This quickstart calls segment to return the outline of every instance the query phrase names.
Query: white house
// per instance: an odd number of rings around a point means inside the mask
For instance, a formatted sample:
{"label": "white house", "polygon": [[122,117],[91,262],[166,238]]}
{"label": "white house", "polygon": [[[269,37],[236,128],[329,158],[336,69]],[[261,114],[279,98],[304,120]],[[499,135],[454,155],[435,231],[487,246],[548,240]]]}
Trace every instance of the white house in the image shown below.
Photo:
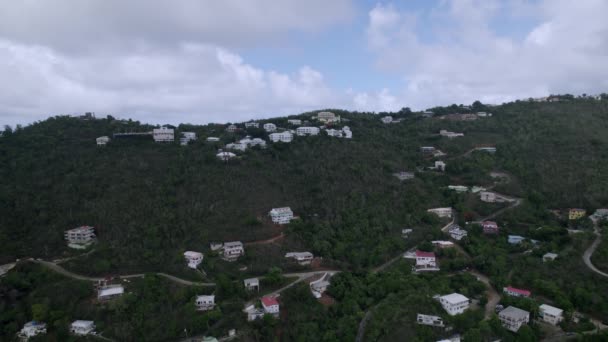
{"label": "white house", "polygon": [[230,143],[225,146],[226,149],[229,149],[241,151],[245,151],[247,148],[248,147],[247,144],[245,144],[238,142],[240,143]]}
{"label": "white house", "polygon": [[195,269],[202,263],[204,257],[202,253],[193,251],[185,251],[184,256],[187,262],[188,267]]}
{"label": "white house", "polygon": [[543,262],[552,261],[554,261],[558,256],[558,254],[549,252],[545,254],[544,253],[543,258],[542,256]]}
{"label": "white house", "polygon": [[240,143],[246,143],[250,146],[252,147],[255,146],[260,146],[261,148],[265,148],[266,146],[266,141],[260,138],[246,139],[248,138],[241,140]]}
{"label": "white house", "polygon": [[485,191],[481,191],[480,193],[480,197],[481,201],[491,203],[496,202],[496,194],[492,192]]}
{"label": "white house", "polygon": [[462,133],[458,133],[445,130],[440,130],[440,135],[446,137],[450,138],[451,139],[457,137],[461,137],[465,135]]}
{"label": "white house", "polygon": [[454,316],[462,313],[469,308],[470,302],[468,298],[461,294],[455,293],[451,293],[453,294],[446,295],[439,297],[440,303],[449,315]]}
{"label": "white house", "polygon": [[278,317],[280,312],[279,304],[275,297],[266,296],[261,298],[261,302],[264,312],[264,313],[274,315],[272,316]]}
{"label": "white house", "polygon": [[454,247],[455,244],[453,242],[444,240],[433,240],[431,242],[433,246],[441,248],[449,248]]}
{"label": "white house", "polygon": [[415,272],[422,271],[439,271],[439,268],[437,266],[435,253],[431,252],[426,252],[417,250],[415,253],[416,264],[415,265]]}
{"label": "white house", "polygon": [[123,286],[118,284],[119,285],[110,285],[101,287],[98,289],[98,293],[97,297],[99,301],[103,301],[122,296],[123,293],[124,295],[124,288]]}
{"label": "white house", "polygon": [[443,208],[438,208],[428,209],[427,212],[435,214],[442,218],[444,217],[451,218],[452,216],[452,208],[450,207],[445,207]]}
{"label": "white house", "polygon": [[263,129],[267,132],[275,132],[277,128],[277,126],[275,124],[271,123],[267,123],[263,125]]}
{"label": "white house", "polygon": [[308,127],[304,126],[306,127],[298,127],[296,130],[296,134],[299,136],[314,135],[318,135],[320,131],[321,130],[317,127]]}
{"label": "white house", "polygon": [[82,226],[77,228],[76,228],[65,231],[64,236],[67,242],[69,247],[77,249],[83,249],[87,247],[96,241],[95,231],[94,227],[88,226]]}
{"label": "white house", "polygon": [[256,308],[254,305],[250,305],[246,307],[245,307],[243,311],[247,314],[247,320],[249,321],[253,321],[264,316],[264,311],[265,310]]}
{"label": "white house", "polygon": [[241,256],[245,254],[242,242],[238,241],[233,241],[235,242],[227,242],[223,244],[223,256],[222,258],[227,261],[235,261]]}
{"label": "white house", "polygon": [[282,207],[280,208],[273,208],[269,213],[269,215],[274,223],[279,224],[287,224],[292,220],[294,216],[292,210],[288,207]]}
{"label": "white house", "polygon": [[341,138],[343,132],[341,130],[333,129],[326,129],[326,132],[328,136],[333,137],[337,137]]}
{"label": "white house", "polygon": [[219,142],[220,140],[220,138],[218,137],[207,137],[206,140],[208,142]]}
{"label": "white house", "polygon": [[432,169],[439,171],[444,172],[446,167],[446,163],[442,161],[435,161],[434,163],[434,167]]}
{"label": "white house", "polygon": [[287,120],[288,123],[294,125],[301,125],[302,123],[303,122],[299,119],[291,119]]}
{"label": "white house", "polygon": [[83,320],[77,320],[73,322],[72,323],[70,327],[70,332],[76,335],[87,335],[93,333],[95,329],[95,325],[93,321]]}
{"label": "white house", "polygon": [[210,245],[210,249],[213,251],[218,251],[222,249],[223,247],[223,243],[213,242],[211,242]]}
{"label": "white house", "polygon": [[226,161],[231,159],[237,156],[233,153],[229,152],[220,152],[215,156],[221,160]]}
{"label": "white house", "polygon": [[246,289],[251,291],[253,290],[257,290],[258,292],[260,288],[259,279],[260,278],[249,278],[244,280],[244,285]]}
{"label": "white house", "polygon": [[318,120],[325,123],[329,123],[340,122],[340,116],[336,116],[334,113],[330,112],[319,112],[317,115],[317,120]]}
{"label": "white house", "polygon": [[496,147],[478,147],[474,149],[477,151],[478,151],[490,153],[496,153],[497,149]]}
{"label": "white house", "polygon": [[529,322],[529,312],[512,306],[510,306],[505,309],[501,311],[498,316],[504,328],[513,332],[517,332],[521,326]]}
{"label": "white house", "polygon": [[153,129],[152,133],[154,141],[157,142],[173,142],[174,140],[174,129],[168,128],[164,126],[162,127],[157,129]]}
{"label": "white house", "polygon": [[417,314],[417,324],[424,325],[443,327],[444,325],[443,319],[441,317],[437,316],[420,314]]}
{"label": "white house", "polygon": [[288,131],[284,131],[286,132],[277,133],[273,133],[269,134],[269,139],[273,142],[283,142],[288,143],[292,141],[293,139],[293,134]]}
{"label": "white house", "polygon": [[194,141],[197,139],[196,134],[195,132],[181,132],[182,137],[180,139],[180,144],[183,146],[187,145],[190,141]]}
{"label": "white house", "polygon": [[402,229],[402,237],[407,238],[413,231],[413,229],[409,228],[404,228],[406,229]]}
{"label": "white house", "polygon": [[348,126],[344,126],[342,129],[343,135],[345,139],[352,139],[353,134],[352,133],[352,132]]}
{"label": "white house", "polygon": [[385,116],[380,119],[382,123],[387,124],[391,123],[393,120],[392,116]]}
{"label": "white house", "polygon": [[226,131],[232,133],[237,131],[238,129],[236,125],[232,124],[230,125],[226,128]]}
{"label": "white house", "polygon": [[412,179],[416,176],[415,175],[413,172],[400,171],[402,172],[394,173],[393,175],[399,179],[401,181]]}
{"label": "white house", "polygon": [[468,232],[457,225],[452,225],[448,231],[449,235],[454,239],[458,241],[462,240],[463,238],[468,236]]}
{"label": "white house", "polygon": [[544,321],[550,324],[554,325],[558,325],[563,319],[563,310],[546,304],[539,305],[539,317]]}
{"label": "white house", "polygon": [[329,273],[325,273],[322,277],[315,281],[311,282],[310,283],[309,285],[312,293],[315,298],[321,298],[322,294],[327,290],[327,287],[329,287],[330,283],[327,279],[329,279],[328,274]]}
{"label": "white house", "polygon": [[196,309],[200,311],[206,311],[214,309],[215,305],[215,295],[198,295],[195,300]]}
{"label": "white house", "polygon": [[313,253],[307,252],[289,252],[291,253],[286,253],[285,257],[288,258],[292,258],[299,264],[304,266],[305,265],[309,265],[312,261],[314,257]]}
{"label": "white house", "polygon": [[19,337],[20,337],[26,340],[30,338],[40,334],[44,334],[47,332],[47,328],[46,323],[42,322],[32,321],[25,323],[23,327],[19,333],[18,332]]}
{"label": "white house", "polygon": [[107,136],[103,136],[96,138],[96,142],[98,146],[105,146],[110,140],[111,139]]}
{"label": "white house", "polygon": [[596,222],[603,219],[608,219],[608,209],[596,209],[596,211],[591,215],[588,217],[594,222]]}
{"label": "white house", "polygon": [[453,190],[460,193],[467,192],[469,189],[469,187],[460,185],[450,185],[449,184],[448,189]]}
{"label": "white house", "polygon": [[258,122],[250,121],[252,122],[247,122],[243,125],[247,128],[259,128],[259,124]]}

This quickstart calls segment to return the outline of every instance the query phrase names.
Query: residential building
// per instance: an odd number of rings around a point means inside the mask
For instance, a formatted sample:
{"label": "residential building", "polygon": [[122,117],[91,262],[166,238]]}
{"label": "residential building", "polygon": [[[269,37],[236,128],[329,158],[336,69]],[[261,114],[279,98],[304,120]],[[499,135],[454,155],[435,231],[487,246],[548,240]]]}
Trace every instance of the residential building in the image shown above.
{"label": "residential building", "polygon": [[226,129],[227,132],[232,133],[236,132],[238,129],[238,127],[236,125],[232,124],[230,124]]}
{"label": "residential building", "polygon": [[291,253],[286,253],[285,257],[288,258],[293,258],[298,264],[303,266],[306,265],[310,265],[314,257],[313,253],[307,252],[289,252]]}
{"label": "residential building", "polygon": [[208,142],[219,142],[220,140],[220,138],[218,137],[207,137],[206,140]]}
{"label": "residential building", "polygon": [[465,136],[464,135],[463,133],[458,133],[445,130],[440,130],[440,133],[438,133],[442,136],[447,137],[451,139],[453,138]]}
{"label": "residential building", "polygon": [[72,334],[79,335],[87,335],[93,333],[96,327],[93,321],[83,320],[77,320],[73,322],[72,323],[70,327],[70,331]]}
{"label": "residential building", "polygon": [[421,148],[420,146],[420,151],[424,154],[432,154],[436,151],[435,147],[429,146],[422,146]]}
{"label": "residential building", "polygon": [[222,249],[223,247],[223,243],[213,242],[211,244],[210,242],[210,247],[211,251],[218,251]]}
{"label": "residential building", "polygon": [[298,127],[296,130],[296,134],[299,136],[303,136],[310,135],[310,136],[319,134],[320,130],[318,127],[308,127],[304,126],[306,127]]}
{"label": "residential building", "polygon": [[597,222],[600,220],[604,219],[608,219],[608,209],[598,209],[589,217],[593,222]]}
{"label": "residential building", "polygon": [[498,315],[503,327],[513,332],[517,332],[521,326],[529,322],[529,312],[512,306],[510,306],[505,309],[501,311]]}
{"label": "residential building", "polygon": [[576,220],[582,218],[586,215],[586,210],[584,209],[573,208],[569,210],[569,214],[568,216],[569,220]]}
{"label": "residential building", "polygon": [[451,238],[452,238],[458,241],[462,240],[463,238],[468,236],[468,232],[460,227],[460,226],[455,224],[451,226],[450,227],[448,231],[448,232]]}
{"label": "residential building", "polygon": [[542,256],[543,262],[552,261],[554,261],[558,256],[559,255],[555,253],[551,253],[549,252],[545,254],[544,253],[543,258]]}
{"label": "residential building", "polygon": [[[436,342],[461,342],[460,334],[459,336],[458,334],[446,339],[439,340]],[[494,342],[499,342],[500,340],[496,341]]]}
{"label": "residential building", "polygon": [[274,223],[279,224],[288,224],[294,218],[293,211],[289,208],[291,207],[282,207],[280,208],[273,208],[269,213],[269,215]]}
{"label": "residential building", "polygon": [[174,129],[163,126],[163,127],[157,129],[153,129],[152,133],[154,141],[157,142],[173,142],[174,140]]}
{"label": "residential building", "polygon": [[340,116],[336,116],[334,113],[330,112],[321,112],[317,114],[317,120],[322,122],[325,123],[331,123],[340,122]]}
{"label": "residential building", "polygon": [[244,151],[248,148],[247,144],[243,144],[239,142],[240,143],[230,143],[225,146],[226,149],[236,150],[240,151]]}
{"label": "residential building", "polygon": [[384,124],[388,124],[392,122],[393,120],[392,116],[385,116],[380,119]]}
{"label": "residential building", "polygon": [[275,297],[267,296],[265,296],[261,298],[262,309],[263,308],[265,314],[270,314],[276,317],[278,317],[280,312],[280,309],[279,304]]}
{"label": "residential building", "polygon": [[226,161],[227,161],[231,159],[236,157],[237,156],[233,153],[229,152],[220,152],[215,156],[221,160]]}
{"label": "residential building", "polygon": [[258,122],[250,121],[251,122],[247,122],[244,124],[245,128],[259,128],[259,124]]}
{"label": "residential building", "polygon": [[516,288],[509,286],[503,288],[503,292],[508,295],[510,296],[517,297],[522,297],[526,298],[530,297],[531,293],[530,291]]}
{"label": "residential building", "polygon": [[248,136],[245,138],[240,140],[239,143],[248,147],[259,146],[262,148],[265,148],[266,146],[266,141],[260,138],[252,138]]}
{"label": "residential building", "polygon": [[196,310],[203,311],[213,310],[215,306],[215,295],[197,295],[195,301]]}
{"label": "residential building", "polygon": [[440,303],[449,315],[454,316],[458,314],[462,314],[462,313],[469,308],[470,302],[468,298],[461,294],[455,293],[451,293],[453,294],[446,295],[439,297]]}
{"label": "residential building", "polygon": [[292,125],[300,125],[302,124],[302,120],[298,119],[288,119],[287,122]]}
{"label": "residential building", "polygon": [[249,321],[253,321],[255,320],[263,317],[265,313],[263,309],[256,308],[254,305],[250,305],[246,307],[245,307],[243,311],[247,314],[247,320]]}
{"label": "residential building", "polygon": [[481,191],[480,193],[480,197],[481,201],[491,203],[496,202],[496,194],[492,192],[485,191]]}
{"label": "residential building", "polygon": [[427,212],[435,214],[442,218],[451,218],[452,216],[452,208],[450,207],[446,207],[442,208],[438,208],[428,209]]}
{"label": "residential building", "polygon": [[96,241],[95,231],[94,227],[88,226],[83,226],[76,228],[65,231],[64,236],[67,242],[69,247],[76,249],[83,249],[88,247],[88,246]]}
{"label": "residential building", "polygon": [[526,239],[524,237],[517,235],[508,235],[508,243],[511,244],[519,244]]}
{"label": "residential building", "polygon": [[353,134],[352,133],[352,132],[348,126],[344,126],[342,129],[343,137],[346,139],[352,139]]}
{"label": "residential building", "polygon": [[550,324],[554,325],[558,325],[563,319],[563,310],[546,304],[539,305],[539,317],[544,321]]}
{"label": "residential building", "polygon": [[321,298],[323,293],[326,291],[330,284],[329,280],[329,276],[326,272],[321,278],[315,281],[311,282],[310,283],[309,285],[312,293],[315,298]]}
{"label": "residential building", "polygon": [[413,231],[413,229],[409,228],[405,228],[407,229],[402,229],[402,237],[407,238]]}
{"label": "residential building", "polygon": [[438,271],[439,267],[437,266],[435,254],[432,252],[426,252],[417,250],[415,253],[416,264],[414,269],[416,272],[421,271]]}
{"label": "residential building", "polygon": [[431,241],[432,245],[436,247],[442,248],[449,248],[454,247],[454,243],[450,241],[440,240],[433,240],[435,241]]}
{"label": "residential building", "polygon": [[432,169],[439,171],[444,172],[446,167],[446,163],[442,161],[435,161],[434,163],[434,167]]}
{"label": "residential building", "polygon": [[244,285],[247,290],[251,291],[255,290],[259,292],[260,286],[259,282],[259,278],[250,278],[244,280]]}
{"label": "residential building", "polygon": [[401,181],[412,179],[416,176],[415,175],[413,172],[400,171],[402,172],[394,173],[393,175],[399,179]]}
{"label": "residential building", "polygon": [[271,133],[276,131],[277,127],[275,124],[271,123],[267,123],[263,125],[263,129],[267,132]]}
{"label": "residential building", "polygon": [[293,134],[288,131],[284,131],[286,132],[277,133],[273,133],[269,134],[269,139],[273,142],[283,142],[288,143],[292,141],[293,139]]}
{"label": "residential building", "polygon": [[110,138],[107,136],[102,136],[97,138],[96,139],[96,144],[99,146],[105,146],[108,142],[109,144]]}
{"label": "residential building", "polygon": [[453,190],[460,193],[467,192],[469,189],[469,187],[460,185],[450,185],[449,184],[448,189]]}
{"label": "residential building", "polygon": [[443,327],[444,325],[443,319],[441,317],[437,316],[420,314],[417,314],[417,324],[424,325]]}
{"label": "residential building", "polygon": [[499,232],[499,228],[496,222],[492,221],[485,221],[481,223],[481,224],[483,231],[484,234],[498,234]]}
{"label": "residential building", "polygon": [[484,187],[476,186],[472,186],[470,189],[471,193],[477,193],[481,191],[485,191],[486,189]]}
{"label": "residential building", "polygon": [[235,261],[241,256],[245,254],[242,242],[238,241],[233,241],[235,242],[227,242],[223,244],[223,256],[222,258],[227,261]]}
{"label": "residential building", "polygon": [[103,286],[98,289],[98,293],[97,297],[99,301],[103,301],[112,299],[118,297],[122,296],[124,292],[124,288],[121,284],[118,284],[114,285],[109,285]]}
{"label": "residential building", "polygon": [[492,117],[492,113],[482,112],[478,112],[475,114],[479,117]]}
{"label": "residential building", "polygon": [[181,132],[182,137],[180,139],[180,145],[184,146],[188,144],[190,141],[194,141],[197,139],[196,134],[195,132]]}
{"label": "residential building", "polygon": [[483,152],[492,153],[490,154],[496,153],[497,150],[496,147],[478,147],[474,150]]}
{"label": "residential building", "polygon": [[187,262],[188,267],[195,269],[202,263],[203,259],[204,258],[203,253],[192,251],[187,251],[183,254]]}
{"label": "residential building", "polygon": [[29,339],[30,338],[41,334],[45,334],[47,331],[47,325],[43,322],[32,321],[25,323],[23,327],[19,333],[18,334],[19,337],[25,340]]}

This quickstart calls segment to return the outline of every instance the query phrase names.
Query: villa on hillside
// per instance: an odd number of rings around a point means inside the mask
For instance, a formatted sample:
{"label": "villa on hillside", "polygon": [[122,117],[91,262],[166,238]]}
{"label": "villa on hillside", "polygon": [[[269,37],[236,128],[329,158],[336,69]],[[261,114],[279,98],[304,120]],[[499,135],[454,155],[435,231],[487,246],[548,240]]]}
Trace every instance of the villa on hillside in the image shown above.
{"label": "villa on hillside", "polygon": [[202,263],[204,257],[202,253],[193,251],[186,251],[185,253],[184,251],[184,256],[187,262],[188,267],[195,269]]}
{"label": "villa on hillside", "polygon": [[498,316],[501,323],[504,328],[513,332],[517,332],[523,325],[529,323],[529,312],[512,306],[510,306],[505,309],[501,311]]}
{"label": "villa on hillside", "polygon": [[450,185],[449,184],[448,189],[453,190],[459,193],[462,193],[470,191],[468,186],[456,185]]}
{"label": "villa on hillside", "polygon": [[544,254],[542,258],[543,262],[554,261],[558,256],[558,254],[549,252],[545,254]]}
{"label": "villa on hillside", "polygon": [[439,327],[443,327],[444,323],[441,317],[437,316],[420,314],[417,314],[417,324],[424,325],[434,326]]}
{"label": "villa on hillside", "polygon": [[110,138],[107,136],[102,136],[97,138],[96,139],[96,144],[99,146],[104,146],[108,143],[110,142]]}
{"label": "villa on hillside", "polygon": [[81,336],[88,335],[94,333],[95,327],[94,321],[84,320],[77,320],[73,322],[72,321],[70,328],[70,332],[75,335],[79,335]]}
{"label": "villa on hillside", "polygon": [[440,217],[445,218],[451,218],[452,216],[452,212],[453,212],[451,207],[446,207],[442,208],[436,208],[428,209],[427,212],[435,214]]}
{"label": "villa on hillside", "polygon": [[204,311],[213,310],[215,306],[215,295],[198,295],[195,300],[195,305],[197,310],[200,311]]}
{"label": "villa on hillside", "polygon": [[196,134],[195,132],[181,132],[182,137],[180,139],[180,145],[185,146],[191,141],[195,141],[197,139]]}
{"label": "villa on hillside", "polygon": [[274,223],[279,224],[288,224],[294,218],[293,211],[289,208],[291,207],[282,207],[280,208],[273,208],[269,213],[269,215]]}
{"label": "villa on hillside", "polygon": [[336,116],[334,113],[330,112],[319,112],[316,117],[317,120],[324,123],[331,123],[340,122],[340,116]]}
{"label": "villa on hillside", "polygon": [[539,305],[539,317],[544,321],[550,324],[554,325],[558,325],[563,319],[563,310],[546,304]]}
{"label": "villa on hillside", "polygon": [[453,242],[444,240],[435,240],[431,241],[432,245],[441,249],[454,247],[455,244]]}
{"label": "villa on hillside", "polygon": [[18,334],[18,338],[19,337],[24,340],[28,340],[30,338],[38,335],[45,334],[47,331],[47,325],[43,322],[32,321],[25,323],[23,327]]}
{"label": "villa on hillside", "polygon": [[320,131],[321,130],[317,127],[298,127],[296,130],[296,134],[299,136],[303,136],[310,135],[308,136],[318,135]]}
{"label": "villa on hillside", "polygon": [[265,314],[269,314],[275,316],[273,317],[278,317],[280,313],[280,309],[279,304],[275,297],[267,296],[261,298],[261,303]]}
{"label": "villa on hillside", "polygon": [[64,235],[65,239],[68,243],[68,247],[76,249],[84,249],[86,248],[96,241],[95,231],[94,227],[88,226],[83,226],[76,228],[65,231]]}
{"label": "villa on hillside", "polygon": [[496,147],[478,147],[474,149],[476,150],[475,151],[485,152],[493,154],[494,152],[495,154],[497,150]]}
{"label": "villa on hillside", "polygon": [[277,127],[275,124],[271,123],[267,123],[263,125],[263,129],[267,132],[271,133],[276,131]]}
{"label": "villa on hillside", "polygon": [[600,220],[604,219],[608,219],[608,209],[596,209],[596,211],[590,216],[589,217],[592,221],[596,223]]}
{"label": "villa on hillside", "polygon": [[124,288],[121,284],[118,284],[114,285],[109,285],[103,286],[98,289],[97,298],[100,301],[105,301],[118,297],[122,296],[124,293]]}
{"label": "villa on hillside", "polygon": [[245,128],[259,128],[259,124],[258,122],[250,121],[251,122],[247,122],[244,124]]}
{"label": "villa on hillside", "polygon": [[230,262],[235,261],[241,256],[245,254],[242,242],[238,241],[233,241],[235,242],[227,242],[223,244],[223,248],[222,259],[223,259]]}
{"label": "villa on hillside", "polygon": [[508,243],[511,244],[519,244],[525,240],[526,238],[522,236],[516,235],[508,235]]}
{"label": "villa on hillside", "polygon": [[582,218],[586,215],[586,211],[585,209],[573,208],[569,210],[569,214],[568,216],[569,220],[576,220]]}
{"label": "villa on hillside", "polygon": [[470,300],[465,296],[461,294],[457,293],[451,293],[453,294],[446,295],[439,297],[439,301],[442,306],[450,316],[454,316],[462,313],[469,308]]}
{"label": "villa on hillside", "polygon": [[382,123],[387,124],[391,123],[393,120],[392,116],[385,116],[380,119]]}
{"label": "villa on hillside", "polygon": [[244,280],[244,285],[246,289],[246,290],[251,291],[255,290],[259,292],[260,288],[259,278],[249,278]]}
{"label": "villa on hillside", "polygon": [[207,137],[206,140],[208,142],[219,142],[220,140],[220,138],[218,137]]}
{"label": "villa on hillside", "polygon": [[231,159],[236,157],[237,156],[233,153],[229,152],[220,152],[215,156],[219,159],[225,161],[227,161]]}
{"label": "villa on hillside", "polygon": [[480,193],[480,197],[481,201],[491,203],[496,202],[496,194],[492,192],[485,191],[481,191]]}
{"label": "villa on hillside", "polygon": [[451,225],[448,231],[449,235],[454,239],[458,241],[462,240],[463,238],[468,236],[468,232],[460,227],[459,225],[455,224]]}
{"label": "villa on hillside", "polygon": [[399,179],[401,181],[412,179],[416,176],[415,175],[413,172],[400,171],[402,172],[394,173],[393,175]]}
{"label": "villa on hillside", "polygon": [[307,252],[289,252],[291,253],[286,253],[285,257],[294,259],[298,264],[303,266],[308,265],[310,265],[314,257],[313,253]]}
{"label": "villa on hillside", "polygon": [[298,126],[302,124],[302,120],[298,119],[288,119],[287,122],[292,125]]}
{"label": "villa on hillside", "polygon": [[231,123],[228,127],[227,125],[226,132],[233,133],[237,131],[238,129],[238,127],[236,125],[232,124]]}
{"label": "villa on hillside", "polygon": [[485,221],[481,223],[481,224],[483,231],[484,234],[498,234],[499,232],[499,228],[496,222],[492,221]]}
{"label": "villa on hillside", "polygon": [[430,169],[435,170],[442,172],[444,172],[446,167],[446,163],[442,161],[435,161],[433,167],[430,167]]}
{"label": "villa on hillside", "polygon": [[273,133],[269,134],[269,139],[273,142],[283,142],[288,143],[292,141],[293,139],[293,134],[288,131],[284,131],[286,132],[277,133]]}
{"label": "villa on hillside", "polygon": [[508,295],[510,296],[517,297],[522,297],[527,298],[531,296],[531,292],[527,290],[515,288],[513,287],[508,286],[503,288],[503,292]]}
{"label": "villa on hillside", "polygon": [[427,252],[416,250],[415,255],[416,263],[413,270],[416,272],[425,271],[439,271],[439,268],[436,262],[436,255],[432,252]]}
{"label": "villa on hillside", "polygon": [[174,129],[168,128],[164,126],[162,127],[157,129],[153,129],[152,133],[154,141],[157,142],[173,142],[174,140]]}

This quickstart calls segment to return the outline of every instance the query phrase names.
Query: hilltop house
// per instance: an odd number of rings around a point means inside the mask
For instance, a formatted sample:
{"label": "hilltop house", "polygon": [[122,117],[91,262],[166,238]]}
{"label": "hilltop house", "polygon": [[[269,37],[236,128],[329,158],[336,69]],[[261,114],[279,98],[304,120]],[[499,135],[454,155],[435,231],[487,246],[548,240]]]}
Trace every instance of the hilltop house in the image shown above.
{"label": "hilltop house", "polygon": [[109,144],[110,138],[107,136],[102,136],[97,138],[96,139],[96,144],[99,146],[105,146],[108,142]]}
{"label": "hilltop house", "polygon": [[608,209],[598,209],[590,216],[589,217],[592,221],[596,223],[600,220],[604,219],[608,219]]}
{"label": "hilltop house", "polygon": [[237,131],[238,129],[236,125],[232,124],[231,123],[228,127],[227,125],[226,132],[233,133]]}
{"label": "hilltop house", "polygon": [[302,124],[302,120],[298,119],[288,119],[287,122],[292,125],[300,125]]}
{"label": "hilltop house", "polygon": [[522,297],[526,298],[530,297],[531,293],[530,291],[516,288],[508,286],[503,288],[503,292],[508,295],[510,296],[517,297]]}
{"label": "hilltop house", "polygon": [[492,153],[490,154],[496,153],[497,150],[496,147],[478,147],[474,150],[483,152]]}
{"label": "hilltop house", "polygon": [[114,285],[109,285],[103,286],[98,289],[98,292],[97,297],[99,301],[104,301],[119,297],[124,293],[124,288],[121,284],[118,284]]}
{"label": "hilltop house", "polygon": [[278,317],[280,312],[279,304],[275,297],[267,296],[261,298],[261,303],[265,314],[269,314]]}
{"label": "hilltop house", "polygon": [[220,152],[215,156],[221,160],[226,161],[227,161],[231,159],[236,157],[237,156],[233,153],[229,152]]}
{"label": "hilltop house", "polygon": [[187,251],[183,254],[187,262],[188,267],[195,269],[199,266],[198,265],[202,263],[204,257],[202,253],[193,251]]}
{"label": "hilltop house", "polygon": [[392,116],[385,116],[380,119],[382,123],[387,124],[391,123],[393,120]]}
{"label": "hilltop house", "polygon": [[508,235],[508,243],[511,244],[519,244],[526,239],[524,237],[517,235]]}
{"label": "hilltop house", "polygon": [[427,212],[436,214],[437,215],[442,218],[447,217],[447,218],[451,218],[452,216],[452,208],[450,207],[445,207],[443,208],[438,208],[428,209]]}
{"label": "hilltop house", "polygon": [[460,227],[460,226],[455,224],[451,226],[450,227],[448,231],[449,235],[454,239],[458,241],[462,240],[463,238],[468,236],[468,232]]}
{"label": "hilltop house", "polygon": [[250,278],[244,280],[244,285],[246,289],[250,291],[255,290],[259,292],[260,286],[259,282],[259,278]]}
{"label": "hilltop house", "polygon": [[288,143],[292,141],[293,139],[293,134],[288,131],[284,131],[286,132],[277,133],[273,133],[269,134],[269,139],[273,142],[283,142]]}
{"label": "hilltop house", "polygon": [[173,142],[174,140],[174,129],[172,129],[164,126],[162,127],[157,129],[153,129],[152,133],[154,141],[157,142]]}
{"label": "hilltop house", "polygon": [[298,127],[296,130],[296,134],[299,136],[303,136],[310,135],[310,136],[319,134],[320,130],[318,127]]}
{"label": "hilltop house", "polygon": [[439,297],[439,302],[449,315],[454,316],[462,313],[469,308],[470,302],[468,298],[461,294],[455,293],[451,293],[453,294],[446,295]]}
{"label": "hilltop house", "polygon": [[288,224],[294,217],[292,210],[288,207],[283,207],[279,208],[273,208],[269,213],[269,215],[274,223],[279,224]]}
{"label": "hilltop house", "polygon": [[251,122],[247,122],[244,124],[245,128],[259,128],[259,124],[258,122],[250,121]]}
{"label": "hilltop house", "polygon": [[465,135],[462,133],[458,133],[445,130],[440,130],[440,133],[438,133],[442,136],[447,137],[451,139],[457,137],[461,137]]}
{"label": "hilltop house", "polygon": [[220,140],[220,138],[218,137],[207,137],[206,140],[208,142],[219,142]]}
{"label": "hilltop house", "polygon": [[498,234],[499,232],[499,228],[496,222],[492,221],[485,221],[481,223],[483,230],[484,235],[485,234]]}
{"label": "hilltop house", "polygon": [[213,310],[215,306],[215,295],[198,295],[195,300],[195,305],[197,310],[202,311],[204,311]]}
{"label": "hilltop house", "polygon": [[421,314],[417,314],[417,324],[424,325],[443,327],[444,323],[441,317],[437,316],[427,315]]}
{"label": "hilltop house", "polygon": [[271,123],[267,123],[263,125],[263,129],[267,132],[275,132],[277,128],[277,126],[275,124]]}
{"label": "hilltop house", "polygon": [[503,327],[513,332],[517,332],[521,326],[529,322],[529,312],[512,306],[510,306],[505,309],[501,311],[498,315]]}
{"label": "hilltop house", "polygon": [[439,271],[439,267],[437,266],[435,254],[432,252],[426,252],[417,250],[415,253],[416,262],[414,270],[417,272],[422,271]]}
{"label": "hilltop house", "polygon": [[197,139],[196,134],[195,132],[181,132],[182,137],[180,139],[180,145],[184,146],[188,144],[190,141],[194,141]]}
{"label": "hilltop house", "polygon": [[93,333],[95,329],[95,325],[93,321],[83,320],[77,320],[73,322],[72,323],[70,327],[70,331],[72,334],[79,335],[87,335]]}
{"label": "hilltop house", "polygon": [[47,331],[47,325],[43,322],[31,321],[26,323],[25,323],[23,327],[19,333],[18,334],[19,337],[25,340],[38,335],[41,334],[45,334]]}
{"label": "hilltop house", "polygon": [[82,226],[77,228],[76,228],[65,231],[64,236],[70,248],[79,249],[83,249],[88,247],[88,246],[96,241],[96,237],[94,227],[88,226]]}
{"label": "hilltop house", "polygon": [[544,321],[550,324],[554,325],[558,325],[563,319],[563,310],[546,304],[539,305],[539,317]]}
{"label": "hilltop house", "polygon": [[285,257],[288,258],[293,258],[298,264],[303,266],[306,265],[310,265],[314,257],[313,253],[307,252],[289,252],[291,253],[286,253]]}
{"label": "hilltop house", "polygon": [[554,261],[558,256],[558,254],[549,252],[545,254],[544,253],[543,258],[542,256],[543,262],[552,261]]}
{"label": "hilltop house", "polygon": [[222,258],[227,261],[235,261],[241,256],[245,254],[242,242],[238,241],[233,241],[235,242],[227,242],[223,244],[223,251]]}
{"label": "hilltop house", "polygon": [[340,122],[340,116],[336,116],[334,113],[330,112],[319,112],[316,117],[318,121],[320,121],[324,123],[331,123]]}
{"label": "hilltop house", "polygon": [[576,220],[582,218],[586,215],[586,210],[584,209],[573,208],[569,210],[569,214],[568,216],[569,220]]}
{"label": "hilltop house", "polygon": [[415,175],[413,172],[400,171],[402,172],[394,173],[393,175],[399,179],[401,181],[412,179],[416,176]]}

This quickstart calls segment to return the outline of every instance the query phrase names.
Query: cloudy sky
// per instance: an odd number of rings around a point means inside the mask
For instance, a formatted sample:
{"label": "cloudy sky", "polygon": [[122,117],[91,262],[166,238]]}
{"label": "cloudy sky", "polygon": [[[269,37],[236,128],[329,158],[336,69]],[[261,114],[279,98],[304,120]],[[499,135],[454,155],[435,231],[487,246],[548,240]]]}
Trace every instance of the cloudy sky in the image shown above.
{"label": "cloudy sky", "polygon": [[323,108],[340,108],[365,111],[397,110],[403,107],[422,109],[436,105],[474,102],[494,103],[555,93],[594,94],[608,91],[608,0],[450,0],[440,1],[420,0],[386,2],[343,0],[221,0],[154,0],[20,0],[0,2],[0,125],[26,124],[57,114],[68,114],[90,111],[156,123],[189,123],[230,122],[292,114]]}

